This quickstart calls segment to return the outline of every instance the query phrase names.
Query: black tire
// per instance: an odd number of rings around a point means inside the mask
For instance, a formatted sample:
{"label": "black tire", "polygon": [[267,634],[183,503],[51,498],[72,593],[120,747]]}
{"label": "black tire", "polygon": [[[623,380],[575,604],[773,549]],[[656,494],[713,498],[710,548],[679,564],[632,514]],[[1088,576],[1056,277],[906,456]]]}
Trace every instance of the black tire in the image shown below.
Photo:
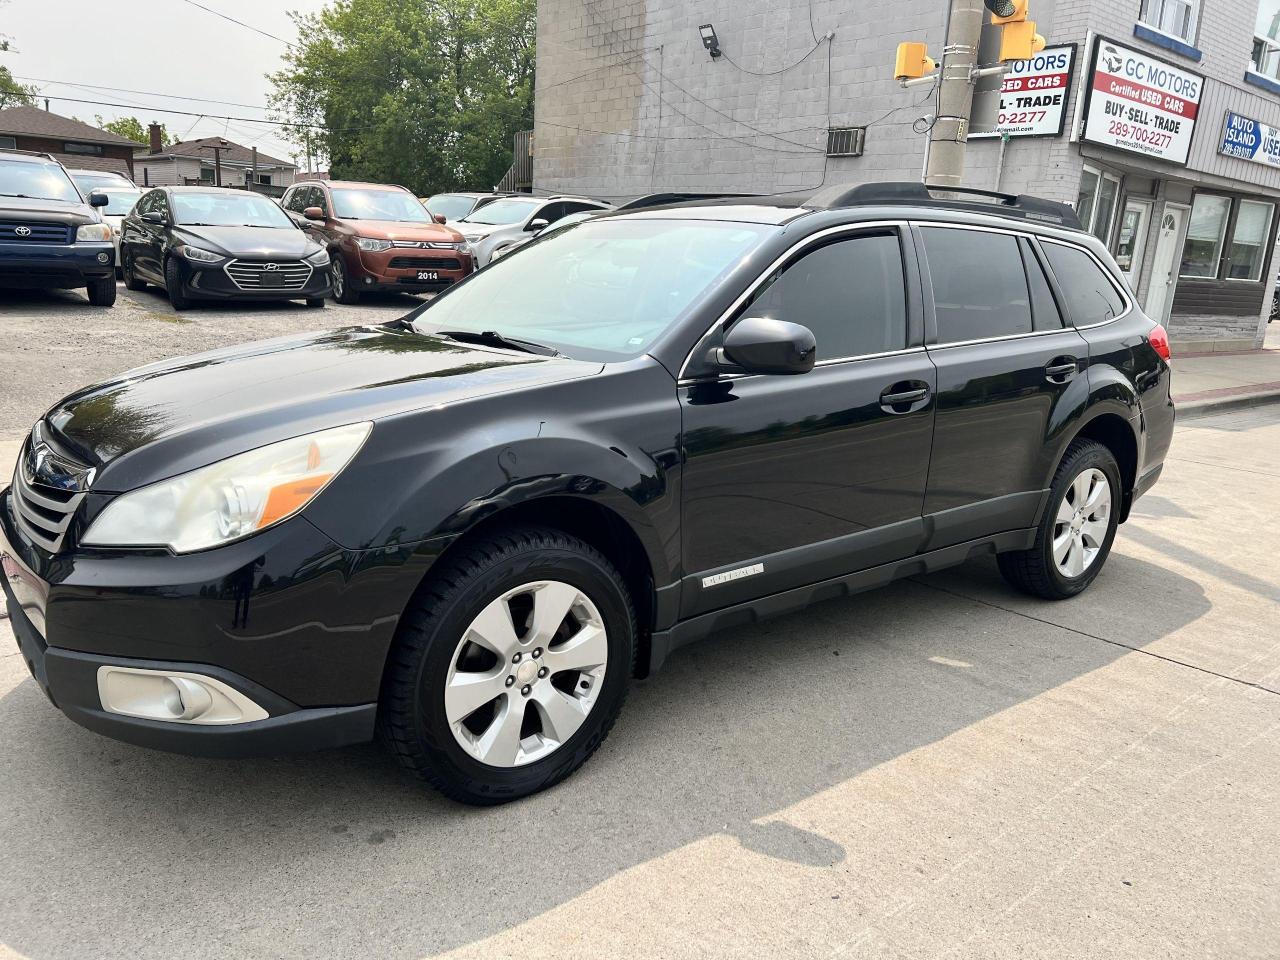
{"label": "black tire", "polygon": [[165,286],[167,295],[174,310],[183,310],[191,307],[191,301],[183,292],[183,286],[180,265],[176,259],[170,258],[165,261]]}
{"label": "black tire", "polygon": [[117,287],[114,275],[103,279],[89,282],[86,289],[90,305],[108,307],[115,303],[117,295]]}
{"label": "black tire", "polygon": [[[998,558],[999,569],[1007,581],[1020,591],[1046,599],[1058,600],[1073,597],[1084,591],[1096,578],[1105,564],[1115,537],[1121,505],[1122,487],[1118,464],[1108,448],[1093,440],[1077,439],[1070,444],[1055,475],[1033,546],[1028,550],[1003,553]],[[1095,468],[1102,472],[1110,483],[1111,503],[1106,534],[1097,555],[1082,573],[1074,577],[1065,576],[1058,568],[1052,553],[1052,543],[1058,527],[1057,512],[1073,482],[1081,473]]]}
{"label": "black tire", "polygon": [[314,298],[307,298],[305,302],[307,307],[313,309],[325,307],[326,300],[322,297],[318,297]]}
{"label": "black tire", "polygon": [[335,252],[332,259],[331,272],[332,291],[335,301],[347,305],[354,305],[360,302],[360,291],[353,288],[346,266],[341,254]]}
{"label": "black tire", "polygon": [[[384,673],[378,720],[378,734],[403,764],[448,797],[473,805],[494,805],[524,797],[558,783],[583,764],[602,743],[620,712],[634,666],[635,615],[632,600],[620,575],[608,559],[588,544],[557,530],[529,527],[514,527],[461,545],[419,592],[404,615]],[[524,583],[548,579],[564,581],[584,592],[599,610],[607,635],[608,663],[596,702],[576,732],[546,757],[519,766],[499,767],[483,763],[459,745],[445,717],[444,682],[462,634],[489,602]]]}
{"label": "black tire", "polygon": [[131,291],[139,291],[144,290],[147,286],[146,282],[137,277],[132,262],[132,258],[126,255],[122,254],[122,265],[121,270],[125,287]]}

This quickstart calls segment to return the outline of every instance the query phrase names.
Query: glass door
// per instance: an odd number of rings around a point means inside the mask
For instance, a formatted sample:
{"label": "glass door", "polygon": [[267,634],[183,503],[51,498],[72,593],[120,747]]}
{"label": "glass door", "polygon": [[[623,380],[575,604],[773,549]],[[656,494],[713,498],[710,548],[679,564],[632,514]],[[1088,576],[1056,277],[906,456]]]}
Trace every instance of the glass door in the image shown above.
{"label": "glass door", "polygon": [[1121,220],[1117,239],[1116,260],[1129,283],[1131,288],[1136,290],[1140,279],[1151,215],[1152,205],[1149,201],[1131,199],[1126,202]]}

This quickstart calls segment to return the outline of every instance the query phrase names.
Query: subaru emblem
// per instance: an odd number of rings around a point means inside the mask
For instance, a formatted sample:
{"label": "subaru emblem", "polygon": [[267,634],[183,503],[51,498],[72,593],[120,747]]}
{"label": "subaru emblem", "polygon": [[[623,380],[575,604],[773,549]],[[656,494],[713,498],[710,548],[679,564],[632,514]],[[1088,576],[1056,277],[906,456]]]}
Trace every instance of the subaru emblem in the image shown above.
{"label": "subaru emblem", "polygon": [[17,236],[24,237],[29,237],[32,231],[28,226],[17,226],[14,231]]}

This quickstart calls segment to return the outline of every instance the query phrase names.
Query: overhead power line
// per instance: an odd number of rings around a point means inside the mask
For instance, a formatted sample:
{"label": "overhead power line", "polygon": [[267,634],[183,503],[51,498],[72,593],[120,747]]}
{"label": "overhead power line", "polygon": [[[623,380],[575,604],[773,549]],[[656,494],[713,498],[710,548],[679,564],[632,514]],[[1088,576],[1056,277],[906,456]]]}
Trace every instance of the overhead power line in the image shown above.
{"label": "overhead power line", "polygon": [[284,44],[292,49],[296,49],[295,44],[278,36],[204,5],[196,0],[182,0],[188,4],[241,27]]}
{"label": "overhead power line", "polygon": [[15,76],[16,79],[28,82],[52,84],[94,90],[150,96],[158,96],[170,99],[201,103],[208,103],[267,111],[271,108],[262,105],[237,102],[143,90],[116,87],[94,84],[25,76]]}

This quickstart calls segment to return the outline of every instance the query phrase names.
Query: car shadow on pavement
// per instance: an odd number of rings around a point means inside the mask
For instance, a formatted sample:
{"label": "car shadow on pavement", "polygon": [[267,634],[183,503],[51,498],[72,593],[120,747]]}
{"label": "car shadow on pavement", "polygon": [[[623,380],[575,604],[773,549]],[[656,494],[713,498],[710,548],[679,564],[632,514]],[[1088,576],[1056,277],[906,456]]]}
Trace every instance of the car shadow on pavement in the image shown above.
{"label": "car shadow on pavement", "polygon": [[63,310],[110,309],[108,308],[93,308],[89,305],[86,292],[82,289],[54,290],[36,289],[32,290],[12,289],[2,289],[0,293],[0,312],[13,311],[37,312],[42,313]]}
{"label": "car shadow on pavement", "polygon": [[[1159,566],[1117,553],[1088,595],[1060,604],[1041,604],[1010,593],[988,560],[713,637],[675,654],[659,675],[634,687],[619,723],[593,762],[556,789],[505,807],[475,810],[449,802],[406,775],[375,745],[270,761],[200,761],[122,745],[93,735],[60,716],[28,679],[0,700],[0,792],[7,814],[0,822],[0,942],[28,958],[161,955],[419,957],[474,942],[540,915],[620,873],[707,836],[730,834],[757,853],[824,869],[845,859],[838,843],[774,820],[779,810],[1133,653],[1094,638],[1112,631],[1139,649],[1180,629],[1211,608],[1200,585]],[[1095,637],[1018,613],[1021,605],[1091,622]],[[1134,596],[1176,598],[1125,616]],[[1000,606],[973,597],[974,592],[1001,598]]]}

